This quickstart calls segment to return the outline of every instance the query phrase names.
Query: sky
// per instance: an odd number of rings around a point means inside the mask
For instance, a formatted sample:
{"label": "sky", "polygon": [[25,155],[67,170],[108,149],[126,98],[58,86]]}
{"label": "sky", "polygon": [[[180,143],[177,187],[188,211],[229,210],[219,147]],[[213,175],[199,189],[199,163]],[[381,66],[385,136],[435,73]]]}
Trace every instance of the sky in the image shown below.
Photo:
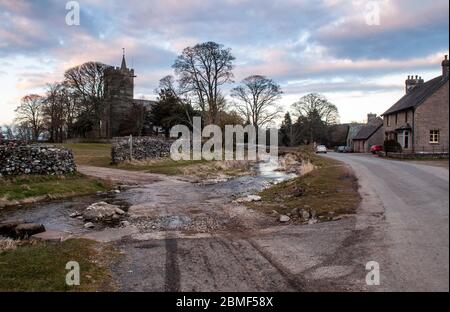
{"label": "sky", "polygon": [[279,102],[286,111],[292,111],[290,106],[302,96],[312,92],[324,94],[338,108],[342,122],[365,121],[368,112],[382,114],[404,94],[404,81],[408,75],[419,75],[428,80],[441,74],[441,62],[449,49],[449,0],[202,0],[129,0],[125,1],[77,0],[80,11],[79,26],[66,21],[74,12],[70,2],[66,10],[67,1],[55,0],[0,0],[0,125],[13,122],[15,109],[24,95],[31,93],[43,93],[46,83],[61,81],[65,70],[88,61],[97,61],[116,66],[120,65],[123,47],[125,48],[128,65],[135,69],[135,98],[156,99],[155,90],[161,77],[173,73],[172,64],[185,47],[208,41],[214,41],[230,48],[235,57],[234,82],[225,87],[225,93],[247,76],[256,74],[268,76],[280,84],[284,93]]}

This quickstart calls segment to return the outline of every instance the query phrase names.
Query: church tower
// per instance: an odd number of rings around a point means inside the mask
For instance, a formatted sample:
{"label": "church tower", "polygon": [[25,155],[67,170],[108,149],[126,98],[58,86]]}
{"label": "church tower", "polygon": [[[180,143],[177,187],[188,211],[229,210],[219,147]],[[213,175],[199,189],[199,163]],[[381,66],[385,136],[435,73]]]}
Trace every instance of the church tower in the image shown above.
{"label": "church tower", "polygon": [[104,118],[102,118],[102,137],[111,138],[116,136],[120,136],[120,128],[123,121],[127,116],[132,108],[134,95],[134,70],[127,67],[125,56],[125,51],[123,51],[121,66],[119,67],[112,67],[112,66],[105,70],[104,77],[104,97],[105,99]]}

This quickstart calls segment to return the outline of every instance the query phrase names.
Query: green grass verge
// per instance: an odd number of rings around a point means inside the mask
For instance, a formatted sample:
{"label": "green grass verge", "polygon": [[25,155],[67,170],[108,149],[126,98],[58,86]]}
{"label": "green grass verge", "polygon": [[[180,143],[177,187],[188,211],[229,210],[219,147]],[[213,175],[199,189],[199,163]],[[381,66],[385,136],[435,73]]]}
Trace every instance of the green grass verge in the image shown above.
{"label": "green grass verge", "polygon": [[79,165],[87,165],[105,167],[110,166],[111,160],[111,144],[107,143],[69,143],[67,144],[63,144],[63,147],[70,149],[73,152],[76,164]]}
{"label": "green grass verge", "polygon": [[[113,251],[104,249],[92,241],[77,239],[75,240],[69,240],[59,243],[39,242],[33,245],[19,246],[17,249],[0,252],[0,291],[82,291],[113,290],[113,285],[109,270],[98,260],[107,258],[99,253],[108,253],[110,257],[113,256]],[[65,268],[68,261],[77,261],[80,266],[80,286],[70,286],[66,285],[65,278],[68,272]]]}
{"label": "green grass verge", "polygon": [[206,160],[179,161],[175,161],[169,158],[146,161],[127,162],[119,165],[111,165],[111,144],[105,143],[69,143],[67,144],[63,144],[64,147],[72,150],[77,165],[85,165],[116,168],[133,171],[144,171],[152,173],[171,175],[175,175],[182,174],[183,169],[187,167],[198,165],[206,163]]}
{"label": "green grass verge", "polygon": [[64,147],[72,150],[74,155],[75,161],[77,165],[85,165],[116,168],[133,171],[141,171],[158,174],[173,175],[191,175],[201,177],[213,176],[219,173],[232,176],[240,175],[246,172],[247,168],[241,164],[237,166],[231,166],[232,168],[225,166],[217,166],[217,162],[202,160],[191,160],[175,161],[169,158],[157,159],[153,159],[138,161],[126,162],[116,165],[111,165],[111,144],[105,143],[68,143],[63,145]]}
{"label": "green grass verge", "polygon": [[187,167],[199,165],[207,163],[207,161],[203,160],[185,160],[175,161],[169,158],[162,159],[147,161],[149,162],[144,161],[140,162],[139,161],[133,162],[126,162],[121,164],[116,167],[118,168],[127,170],[138,171],[145,171],[151,173],[171,175],[178,175],[183,173],[183,169],[186,169]]}
{"label": "green grass verge", "polygon": [[78,173],[63,176],[39,175],[35,175],[12,177],[8,177],[0,178],[0,201],[4,201],[23,200],[28,198],[46,196],[50,198],[55,197],[66,197],[78,195],[85,195],[97,192],[98,191],[104,191],[112,186],[107,182],[90,178]]}
{"label": "green grass verge", "polygon": [[281,214],[288,214],[295,208],[310,210],[315,210],[318,216],[323,216],[332,214],[335,216],[343,214],[351,214],[355,212],[361,200],[358,190],[357,180],[349,168],[340,162],[315,155],[312,151],[304,150],[300,150],[300,157],[309,159],[316,167],[313,171],[305,175],[276,185],[264,190],[259,194],[263,201],[249,204],[251,208],[262,211],[266,213],[270,213],[274,210]]}

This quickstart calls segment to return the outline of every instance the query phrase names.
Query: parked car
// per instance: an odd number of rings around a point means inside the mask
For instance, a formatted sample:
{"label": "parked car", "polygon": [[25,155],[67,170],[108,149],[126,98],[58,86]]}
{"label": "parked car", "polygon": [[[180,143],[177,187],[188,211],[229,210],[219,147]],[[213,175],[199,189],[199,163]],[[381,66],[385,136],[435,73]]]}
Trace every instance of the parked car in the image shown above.
{"label": "parked car", "polygon": [[347,146],[338,146],[336,150],[338,153],[345,153],[346,147]]}
{"label": "parked car", "polygon": [[318,145],[316,148],[316,153],[325,153],[325,154],[327,153],[327,149],[325,145]]}
{"label": "parked car", "polygon": [[376,154],[376,153],[381,151],[383,150],[383,146],[381,145],[375,145],[371,146],[371,150],[370,148],[371,153]]}
{"label": "parked car", "polygon": [[346,146],[344,152],[345,153],[353,153],[353,151],[352,147],[348,146]]}

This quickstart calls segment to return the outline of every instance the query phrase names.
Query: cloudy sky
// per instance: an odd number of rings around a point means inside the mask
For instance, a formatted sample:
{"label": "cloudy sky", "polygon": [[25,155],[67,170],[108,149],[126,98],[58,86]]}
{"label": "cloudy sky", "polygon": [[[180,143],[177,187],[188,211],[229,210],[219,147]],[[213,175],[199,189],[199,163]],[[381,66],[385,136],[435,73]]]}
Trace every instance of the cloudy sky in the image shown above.
{"label": "cloudy sky", "polygon": [[122,1],[80,0],[80,26],[66,25],[66,0],[0,0],[0,124],[12,122],[15,109],[22,96],[28,93],[41,93],[46,82],[62,81],[64,70],[87,61],[97,61],[118,66],[121,59],[122,48],[126,49],[128,63],[136,69],[135,97],[155,98],[154,91],[160,78],[172,72],[171,65],[183,48],[200,42],[214,41],[231,48],[236,58],[234,73],[237,82],[252,74],[266,75],[281,84],[285,94],[280,102],[286,110],[301,96],[310,92],[322,93],[338,106],[342,122],[363,121],[369,111],[380,114],[404,94],[404,81],[407,75],[418,74],[427,80],[441,74],[440,63],[449,48],[449,0],[321,0],[132,0]]}

